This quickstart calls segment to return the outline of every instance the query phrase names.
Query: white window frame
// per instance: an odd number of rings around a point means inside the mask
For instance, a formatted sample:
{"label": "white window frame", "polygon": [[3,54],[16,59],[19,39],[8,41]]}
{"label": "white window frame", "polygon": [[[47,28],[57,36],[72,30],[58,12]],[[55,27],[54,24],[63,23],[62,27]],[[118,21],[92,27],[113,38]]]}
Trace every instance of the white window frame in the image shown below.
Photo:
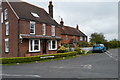
{"label": "white window frame", "polygon": [[[35,25],[36,23],[32,21],[30,21],[30,34],[35,34]],[[34,24],[34,28],[31,28],[31,24]],[[34,33],[31,33],[31,29],[33,29]]]}
{"label": "white window frame", "polygon": [[68,40],[68,36],[67,34],[65,40]]}
{"label": "white window frame", "polygon": [[9,52],[9,39],[7,37],[5,40],[5,52]]}
{"label": "white window frame", "polygon": [[6,22],[5,25],[5,32],[6,30],[5,34],[8,35],[9,35],[9,22]]}
{"label": "white window frame", "polygon": [[[29,52],[40,52],[40,40],[38,39],[30,39],[29,41]],[[35,44],[35,40],[39,40],[38,46],[38,50],[34,50]],[[31,42],[30,41],[32,41],[32,51],[31,48]]]}
{"label": "white window frame", "polygon": [[79,38],[79,41],[83,41],[83,37],[81,35]]}
{"label": "white window frame", "polygon": [[[52,50],[57,50],[57,40],[50,40],[48,44],[48,45],[49,48],[47,49]],[[55,48],[52,48],[52,41],[55,41]]]}
{"label": "white window frame", "polygon": [[3,12],[1,12],[1,23],[3,23]]}
{"label": "white window frame", "polygon": [[51,35],[54,36],[55,36],[55,26],[53,24],[51,27]]}
{"label": "white window frame", "polygon": [[4,12],[4,20],[7,20],[8,18],[8,9],[5,9]]}
{"label": "white window frame", "polygon": [[42,34],[45,35],[46,35],[46,24],[42,24]]}

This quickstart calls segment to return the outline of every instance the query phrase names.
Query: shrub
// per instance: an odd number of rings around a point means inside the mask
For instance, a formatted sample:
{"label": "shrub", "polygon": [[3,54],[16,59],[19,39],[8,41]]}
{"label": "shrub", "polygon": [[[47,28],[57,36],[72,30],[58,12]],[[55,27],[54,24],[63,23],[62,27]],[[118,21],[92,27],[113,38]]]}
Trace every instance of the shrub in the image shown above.
{"label": "shrub", "polygon": [[[72,56],[76,56],[77,52],[75,51],[71,52],[61,53],[53,54],[49,54],[36,56],[24,57],[19,57],[5,58],[0,58],[1,61],[2,59],[2,64],[6,64],[17,63],[23,63],[27,62],[40,61],[52,59],[59,58]],[[48,56],[55,56],[53,57],[47,57]],[[46,57],[47,58],[40,58],[42,57]]]}
{"label": "shrub", "polygon": [[58,53],[62,53],[67,52],[67,50],[64,46],[60,46],[59,50],[58,48]]}
{"label": "shrub", "polygon": [[75,50],[77,53],[78,54],[84,54],[85,52],[85,50],[81,50],[80,47],[77,46],[75,49]]}

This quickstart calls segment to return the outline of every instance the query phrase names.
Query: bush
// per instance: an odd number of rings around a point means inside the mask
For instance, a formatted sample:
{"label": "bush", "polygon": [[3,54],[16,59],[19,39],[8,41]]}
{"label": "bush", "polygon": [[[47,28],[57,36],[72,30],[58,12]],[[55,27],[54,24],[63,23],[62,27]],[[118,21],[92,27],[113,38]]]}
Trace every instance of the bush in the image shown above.
{"label": "bush", "polygon": [[[24,57],[19,57],[5,58],[0,58],[1,61],[2,59],[2,64],[6,64],[17,63],[23,63],[27,62],[40,61],[46,60],[59,58],[72,56],[76,56],[77,52],[75,51],[71,52],[61,53],[53,54],[49,54],[36,56]],[[53,57],[47,57],[48,56],[55,56]],[[46,57],[47,58],[40,58],[42,57]]]}
{"label": "bush", "polygon": [[60,46],[59,50],[58,48],[58,53],[62,53],[67,52],[67,50],[64,46]]}
{"label": "bush", "polygon": [[85,52],[85,50],[81,50],[80,47],[77,46],[75,49],[75,50],[79,56],[79,54],[84,54]]}

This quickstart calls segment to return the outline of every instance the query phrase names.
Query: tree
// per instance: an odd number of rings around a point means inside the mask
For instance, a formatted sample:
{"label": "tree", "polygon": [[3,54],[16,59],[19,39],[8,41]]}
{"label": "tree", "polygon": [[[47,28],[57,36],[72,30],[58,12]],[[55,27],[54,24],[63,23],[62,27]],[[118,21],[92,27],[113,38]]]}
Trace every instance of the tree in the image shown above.
{"label": "tree", "polygon": [[101,33],[95,33],[91,34],[90,42],[99,43],[107,42],[107,40],[105,40],[105,38],[103,34]]}

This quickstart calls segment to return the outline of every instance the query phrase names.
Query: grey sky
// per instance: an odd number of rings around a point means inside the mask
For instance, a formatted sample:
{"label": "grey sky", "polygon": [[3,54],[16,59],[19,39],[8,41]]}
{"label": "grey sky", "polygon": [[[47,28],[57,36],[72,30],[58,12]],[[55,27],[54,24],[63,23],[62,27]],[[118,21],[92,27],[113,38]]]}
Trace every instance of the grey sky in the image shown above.
{"label": "grey sky", "polygon": [[[57,2],[53,1],[54,9],[54,18],[59,24],[60,20],[60,17],[63,18],[65,25],[71,26],[72,27],[76,27],[77,23],[79,25],[79,29],[84,32],[87,36],[90,36],[92,32],[93,33],[95,32],[99,33],[103,33],[105,36],[107,40],[111,40],[115,38],[118,38],[118,5],[117,0],[110,0],[113,1],[117,1],[115,2],[107,2],[109,1],[103,2],[78,2],[77,0],[73,2]],[[46,0],[46,2],[35,2],[29,1],[27,0],[27,1],[40,7],[43,7],[48,13],[48,2],[50,1]]]}

